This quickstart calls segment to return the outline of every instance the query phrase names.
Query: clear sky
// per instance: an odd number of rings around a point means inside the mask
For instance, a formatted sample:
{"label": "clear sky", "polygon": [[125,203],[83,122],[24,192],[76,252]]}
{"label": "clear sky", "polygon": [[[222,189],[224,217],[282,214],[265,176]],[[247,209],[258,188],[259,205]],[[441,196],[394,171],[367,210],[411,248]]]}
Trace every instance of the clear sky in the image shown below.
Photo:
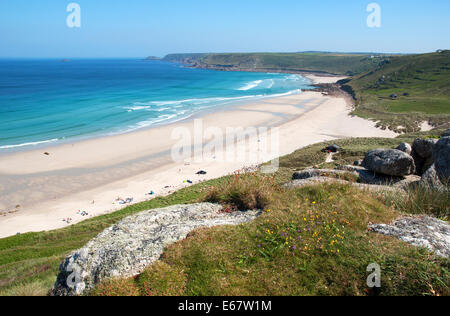
{"label": "clear sky", "polygon": [[[288,52],[312,50],[350,52],[381,52],[404,53],[426,52],[450,48],[450,0],[316,0],[312,1],[300,0],[0,0],[0,57],[142,57],[151,55],[162,56],[168,53],[195,52]],[[369,28],[366,23],[367,17],[366,6],[374,1],[381,6],[381,28]],[[81,6],[81,28],[68,28],[66,22],[67,16],[66,7],[73,1]]]}

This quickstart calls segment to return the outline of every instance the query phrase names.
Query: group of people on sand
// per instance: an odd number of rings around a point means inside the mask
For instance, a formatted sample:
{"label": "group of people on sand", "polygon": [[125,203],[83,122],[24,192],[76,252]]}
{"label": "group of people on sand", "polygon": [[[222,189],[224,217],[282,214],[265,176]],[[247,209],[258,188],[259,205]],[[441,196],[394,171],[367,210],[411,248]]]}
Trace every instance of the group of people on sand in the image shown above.
{"label": "group of people on sand", "polygon": [[[133,196],[125,199],[118,197],[115,201],[122,205],[131,204],[134,200]],[[77,214],[83,216],[89,216],[89,213],[88,213],[84,211],[78,210]],[[68,224],[69,224],[74,220],[71,218],[65,218],[64,217],[63,222],[65,222]],[[156,194],[155,193],[155,192],[151,190],[146,194],[151,196]],[[185,180],[184,183],[187,184],[193,184],[193,181],[189,180]],[[207,173],[204,171],[200,171],[196,174],[200,175],[204,175]],[[93,200],[92,204],[96,203]]]}
{"label": "group of people on sand", "polygon": [[119,197],[115,200],[118,202],[120,202],[118,203],[122,205],[127,204],[129,204],[133,202],[134,200],[134,198],[130,197],[132,198],[129,198],[123,199]]}
{"label": "group of people on sand", "polygon": [[[88,213],[84,211],[78,210],[77,213],[77,215],[81,215],[82,217],[89,216],[89,213]],[[64,218],[62,221],[68,224],[71,224],[73,220],[72,218],[68,217],[69,218]]]}

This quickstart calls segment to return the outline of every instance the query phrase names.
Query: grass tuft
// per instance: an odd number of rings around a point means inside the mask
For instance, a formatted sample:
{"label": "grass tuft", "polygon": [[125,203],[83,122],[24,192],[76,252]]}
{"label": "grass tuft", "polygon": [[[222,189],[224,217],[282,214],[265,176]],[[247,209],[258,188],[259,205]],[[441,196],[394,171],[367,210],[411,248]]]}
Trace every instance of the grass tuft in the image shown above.
{"label": "grass tuft", "polygon": [[245,174],[237,173],[235,175],[227,180],[225,184],[218,187],[214,186],[209,188],[203,200],[212,203],[219,203],[238,210],[243,211],[259,209],[263,209],[270,203],[272,191],[277,187],[273,176],[267,176],[256,173]]}
{"label": "grass tuft", "polygon": [[448,190],[437,190],[425,185],[413,185],[408,188],[406,194],[395,192],[389,192],[384,195],[384,200],[387,206],[392,207],[403,213],[416,215],[421,214],[428,214],[448,221],[450,213],[450,195]]}

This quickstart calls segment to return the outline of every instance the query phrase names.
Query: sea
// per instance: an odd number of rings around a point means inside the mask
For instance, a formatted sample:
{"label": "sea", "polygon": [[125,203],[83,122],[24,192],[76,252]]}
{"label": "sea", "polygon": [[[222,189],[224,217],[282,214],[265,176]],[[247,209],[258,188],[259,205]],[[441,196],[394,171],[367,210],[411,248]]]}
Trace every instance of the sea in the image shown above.
{"label": "sea", "polygon": [[71,60],[53,59],[28,60],[24,59],[0,59],[0,153],[34,148],[52,144],[75,141],[90,138],[125,133],[183,120],[206,110],[211,111],[237,103],[271,97],[301,93],[305,89],[311,88],[309,80],[297,74],[242,72],[228,72],[188,68],[179,64],[155,60],[127,59],[75,59]]}

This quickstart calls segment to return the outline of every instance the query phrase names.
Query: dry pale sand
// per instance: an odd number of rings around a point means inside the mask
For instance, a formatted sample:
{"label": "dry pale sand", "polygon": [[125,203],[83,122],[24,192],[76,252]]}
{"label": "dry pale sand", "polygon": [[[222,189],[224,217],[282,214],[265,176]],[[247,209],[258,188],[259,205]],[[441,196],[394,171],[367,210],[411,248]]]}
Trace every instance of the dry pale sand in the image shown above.
{"label": "dry pale sand", "polygon": [[[126,134],[95,139],[37,150],[0,156],[0,238],[20,233],[57,229],[68,225],[63,219],[72,218],[71,225],[87,218],[115,211],[124,207],[115,200],[119,197],[123,198],[134,197],[134,203],[170,193],[189,184],[183,182],[190,180],[194,183],[223,176],[243,168],[253,166],[256,162],[248,160],[253,148],[262,142],[259,136],[250,137],[249,141],[236,142],[246,154],[247,159],[241,160],[225,161],[221,158],[224,151],[219,149],[201,161],[190,161],[173,162],[170,151],[178,140],[171,137],[176,127],[192,131],[194,127],[194,119],[173,124]],[[343,98],[325,96],[317,92],[305,92],[300,94],[256,101],[218,110],[213,113],[205,113],[201,118],[203,130],[213,127],[222,131],[229,127],[277,127],[279,132],[279,150],[260,156],[258,162],[267,161],[292,152],[309,144],[346,137],[396,137],[393,132],[376,129],[375,123],[348,115],[350,107]],[[315,77],[315,82],[332,82],[340,78]],[[197,146],[206,143],[210,140],[206,138],[194,141]],[[77,214],[78,210],[88,212],[88,217]],[[208,171],[206,175],[195,175],[200,170]],[[151,190],[155,192],[154,196],[145,195]],[[42,154],[49,151],[49,156]]]}
{"label": "dry pale sand", "polygon": [[345,79],[348,77],[338,76],[324,76],[312,74],[304,75],[304,77],[305,77],[312,81],[313,84],[329,84],[334,83],[340,80]]}

